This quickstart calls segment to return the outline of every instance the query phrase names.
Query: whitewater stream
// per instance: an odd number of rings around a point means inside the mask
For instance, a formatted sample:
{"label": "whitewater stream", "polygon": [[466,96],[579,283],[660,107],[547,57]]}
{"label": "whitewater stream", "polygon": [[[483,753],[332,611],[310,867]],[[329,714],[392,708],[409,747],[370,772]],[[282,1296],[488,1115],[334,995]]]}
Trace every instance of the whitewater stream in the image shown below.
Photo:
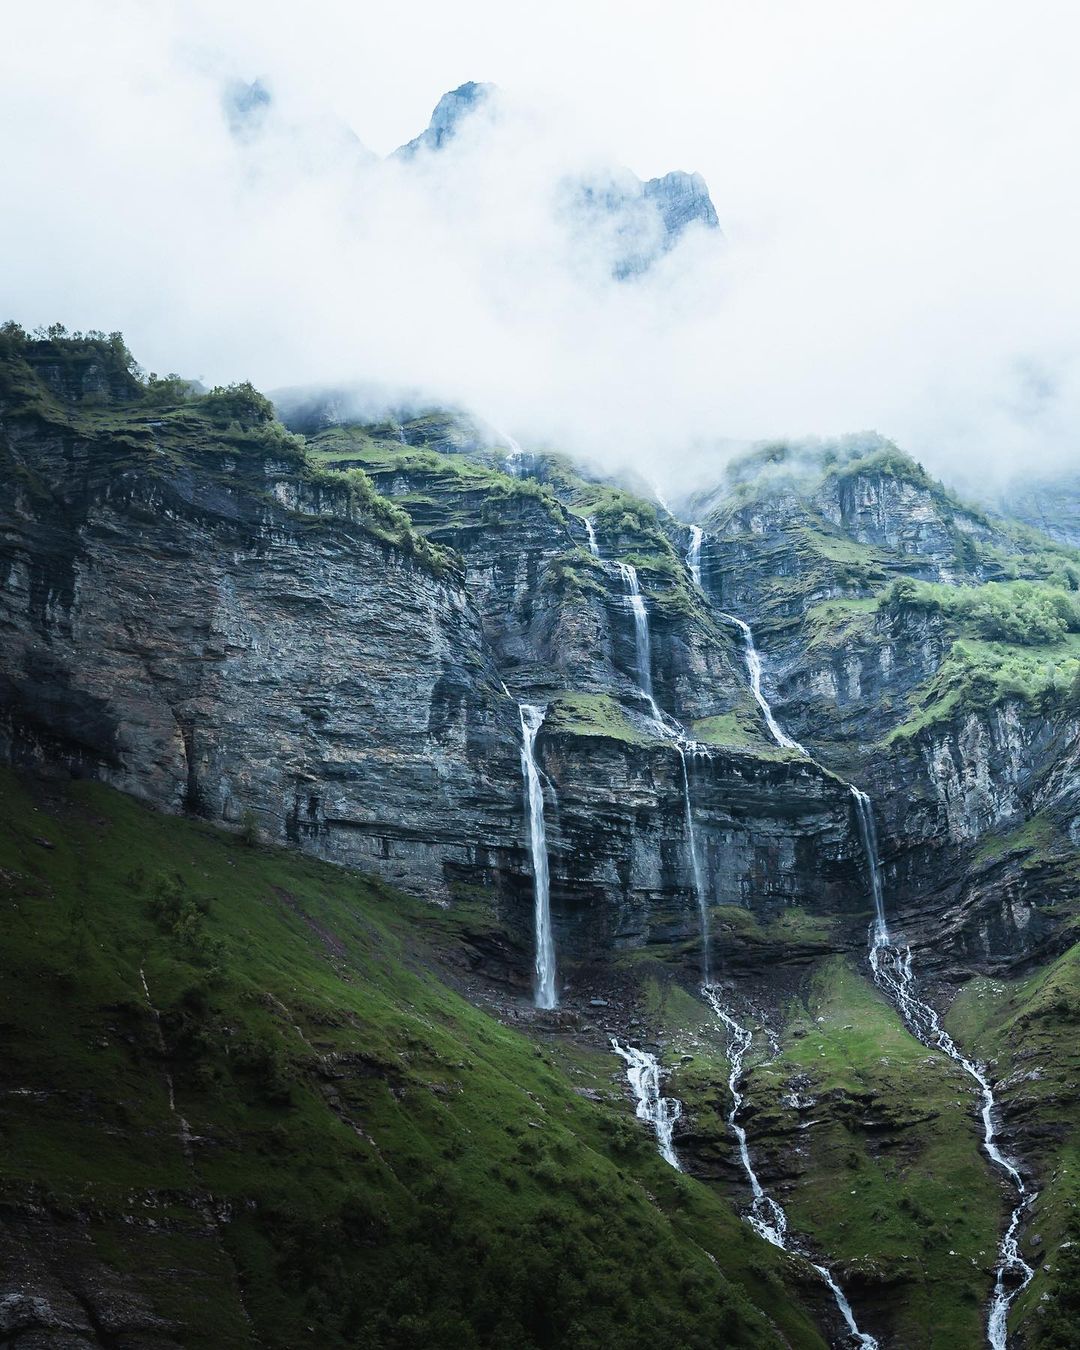
{"label": "whitewater stream", "polygon": [[659,1151],[664,1160],[677,1170],[682,1170],[673,1145],[674,1124],[681,1118],[681,1103],[675,1099],[663,1096],[660,1087],[660,1066],[656,1056],[645,1050],[620,1043],[616,1038],[611,1038],[612,1049],[625,1061],[626,1076],[635,1099],[637,1118],[650,1125],[655,1134]]}
{"label": "whitewater stream", "polygon": [[999,1256],[987,1325],[988,1342],[993,1350],[1006,1350],[1008,1313],[1013,1301],[1034,1277],[1034,1269],[1024,1261],[1019,1249],[1018,1234],[1024,1213],[1038,1194],[1029,1190],[1014,1162],[1002,1152],[997,1142],[996,1103],[990,1079],[984,1066],[965,1056],[942,1026],[935,1008],[918,996],[910,946],[902,949],[891,941],[885,912],[883,879],[872,805],[867,795],[852,785],[851,789],[856,805],[856,817],[870,875],[875,915],[870,934],[869,961],[877,984],[896,1005],[910,1030],[922,1044],[945,1054],[965,1071],[979,1089],[984,1152],[997,1169],[1007,1178],[1016,1192],[1016,1201],[998,1250]]}
{"label": "whitewater stream", "polygon": [[[760,1236],[782,1251],[799,1250],[789,1243],[787,1215],[781,1205],[764,1190],[754,1168],[749,1150],[746,1132],[738,1119],[745,1099],[740,1087],[745,1057],[752,1045],[752,1032],[738,1022],[723,1004],[715,987],[704,986],[702,994],[729,1035],[728,1056],[730,1069],[728,1083],[732,1104],[726,1121],[738,1143],[740,1163],[750,1185],[752,1198],[747,1220]],[[854,1342],[863,1350],[878,1350],[878,1340],[859,1329],[850,1304],[842,1288],[827,1267],[811,1260],[811,1264],[828,1288]]]}
{"label": "whitewater stream", "polygon": [[636,569],[633,565],[620,561],[616,564],[624,583],[628,602],[634,621],[636,662],[638,669],[639,688],[656,722],[664,727],[664,718],[654,698],[651,671],[651,646],[648,619],[644,599],[641,593]]}
{"label": "whitewater stream", "polygon": [[[771,706],[762,691],[762,662],[754,641],[752,630],[745,621],[730,613],[720,612],[720,617],[735,626],[739,631],[743,640],[744,661],[748,674],[751,691],[763,716],[771,736],[780,747],[794,750],[803,755],[809,757],[805,748],[786,734],[775,719]],[[692,577],[699,589],[703,589],[701,558],[703,531],[699,526],[690,526],[691,543],[685,560]]]}
{"label": "whitewater stream", "polygon": [[[1034,1272],[1020,1253],[1018,1235],[1023,1216],[1038,1194],[1028,1188],[1015,1162],[1003,1153],[997,1142],[996,1101],[986,1067],[965,1056],[942,1026],[935,1008],[919,997],[910,947],[903,950],[891,941],[886,917],[883,879],[872,803],[865,793],[849,783],[855,806],[856,820],[870,876],[874,914],[869,943],[869,962],[876,982],[897,1007],[909,1029],[921,1043],[946,1055],[961,1067],[979,1088],[984,1153],[1015,1189],[1016,1201],[1001,1241],[987,1325],[988,1342],[992,1350],[1007,1350],[1007,1316],[1014,1300],[1033,1278]],[[743,632],[745,658],[753,694],[776,743],[807,755],[807,751],[780,728],[761,689],[761,664],[749,626],[734,615],[724,615]],[[690,573],[700,588],[702,533],[700,527],[691,526],[691,545],[686,560]]]}
{"label": "whitewater stream", "polygon": [[513,437],[505,433],[496,432],[510,449],[505,458],[502,470],[511,476],[522,477],[524,468],[523,461],[525,452],[519,442]]}
{"label": "whitewater stream", "polygon": [[[633,617],[635,634],[635,658],[639,691],[649,707],[654,725],[660,734],[674,743],[680,761],[686,833],[690,857],[694,890],[703,938],[703,978],[707,984],[709,978],[708,914],[703,870],[698,847],[693,816],[687,755],[698,748],[659,707],[654,697],[651,674],[651,641],[647,609],[641,591],[636,569],[630,564],[620,561],[616,563]],[[593,523],[589,518],[584,518],[590,553],[599,559],[600,553]]]}

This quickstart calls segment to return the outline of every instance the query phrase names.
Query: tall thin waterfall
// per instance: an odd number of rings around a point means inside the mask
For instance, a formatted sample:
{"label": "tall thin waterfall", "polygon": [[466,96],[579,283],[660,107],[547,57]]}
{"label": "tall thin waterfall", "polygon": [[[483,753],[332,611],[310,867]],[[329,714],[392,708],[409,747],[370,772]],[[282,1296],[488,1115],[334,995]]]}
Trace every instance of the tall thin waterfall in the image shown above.
{"label": "tall thin waterfall", "polygon": [[535,705],[519,704],[522,739],[521,759],[529,823],[530,846],[534,884],[535,975],[535,1004],[540,1009],[554,1009],[557,1005],[555,948],[550,909],[550,886],[545,827],[543,790],[535,757],[535,742],[547,709]]}
{"label": "tall thin waterfall", "polygon": [[695,583],[699,589],[703,589],[701,562],[701,557],[703,537],[703,530],[698,525],[691,525],[689,529],[691,538],[690,545],[686,558],[687,566]]}
{"label": "tall thin waterfall", "polygon": [[769,703],[761,690],[762,666],[760,655],[755,645],[752,631],[748,624],[736,616],[729,614],[721,615],[738,628],[743,637],[744,659],[748,673],[752,693],[763,715],[770,733],[777,744],[783,748],[795,750],[803,755],[809,755],[804,747],[786,734],[776,721]]}
{"label": "tall thin waterfall", "polygon": [[[764,1190],[753,1166],[745,1129],[738,1121],[745,1097],[739,1086],[742,1076],[745,1057],[752,1044],[752,1032],[738,1022],[723,1005],[715,988],[705,986],[703,993],[718,1019],[729,1033],[728,1055],[730,1068],[728,1084],[733,1104],[726,1120],[739,1145],[740,1162],[751,1188],[752,1200],[747,1220],[760,1236],[781,1250],[789,1250],[788,1221],[782,1206]],[[826,1266],[810,1261],[813,1267],[829,1289],[851,1335],[863,1350],[879,1350],[877,1339],[860,1331],[847,1297]]]}
{"label": "tall thin waterfall", "polygon": [[684,807],[687,837],[690,852],[695,893],[699,911],[702,954],[702,978],[706,987],[710,982],[710,947],[709,918],[704,875],[698,851],[692,809],[686,750],[683,745],[676,743],[682,769]]}
{"label": "tall thin waterfall", "polygon": [[681,1103],[675,1099],[664,1097],[660,1090],[660,1067],[656,1056],[644,1050],[621,1044],[615,1037],[610,1041],[614,1050],[626,1063],[626,1075],[636,1101],[636,1114],[639,1119],[651,1125],[656,1135],[659,1153],[675,1170],[682,1170],[673,1145],[674,1124],[681,1118]]}
{"label": "tall thin waterfall", "polygon": [[942,1025],[935,1009],[918,996],[910,946],[902,950],[891,941],[885,914],[882,872],[872,805],[868,796],[852,785],[857,820],[869,870],[875,914],[870,940],[869,962],[877,984],[896,1005],[911,1032],[928,1048],[939,1050],[959,1065],[978,1086],[983,1134],[983,1148],[991,1162],[1009,1179],[1018,1197],[999,1247],[999,1257],[987,1325],[988,1342],[992,1350],[1007,1350],[1007,1318],[1012,1303],[1034,1276],[1034,1270],[1025,1262],[1019,1250],[1018,1233],[1023,1216],[1038,1194],[1028,1189],[1015,1163],[997,1145],[996,1102],[986,1068],[963,1054]]}
{"label": "tall thin waterfall", "polygon": [[583,521],[586,531],[589,551],[593,557],[600,558],[600,551],[593,521],[589,517],[584,517]]}
{"label": "tall thin waterfall", "polygon": [[854,785],[850,786],[855,805],[856,820],[871,880],[872,897],[875,915],[872,943],[873,950],[878,950],[890,943],[884,907],[884,891],[879,858],[879,852],[872,805],[868,796]]}
{"label": "tall thin waterfall", "polygon": [[651,675],[651,649],[648,619],[635,568],[629,564],[619,561],[618,566],[625,585],[635,624],[636,659],[638,668],[639,687],[660,730],[674,739],[681,765],[687,840],[690,850],[695,896],[699,910],[702,944],[703,979],[709,983],[709,940],[707,903],[703,872],[697,846],[693,817],[687,764],[685,739],[666,722],[653,694]]}
{"label": "tall thin waterfall", "polygon": [[619,561],[618,567],[624,583],[635,626],[636,663],[638,668],[638,683],[642,694],[646,700],[655,719],[662,723],[662,715],[653,695],[651,668],[651,648],[648,617],[644,600],[641,593],[636,569],[630,564]]}

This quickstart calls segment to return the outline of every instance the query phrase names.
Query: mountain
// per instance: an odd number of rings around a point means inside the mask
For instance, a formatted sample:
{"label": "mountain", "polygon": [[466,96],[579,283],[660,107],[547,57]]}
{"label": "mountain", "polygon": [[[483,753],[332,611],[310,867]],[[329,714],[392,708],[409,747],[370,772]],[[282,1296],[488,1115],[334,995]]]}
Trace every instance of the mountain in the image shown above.
{"label": "mountain", "polygon": [[999,508],[1018,520],[1060,542],[1076,548],[1080,547],[1080,474],[1061,473],[1044,479],[1032,479],[1029,474],[1012,480],[1000,495]]}
{"label": "mountain", "polygon": [[[810,1346],[844,1343],[851,1319],[883,1349],[983,1345],[992,1306],[1007,1318],[1012,1346],[1075,1344],[1080,963],[1080,553],[1005,516],[969,506],[880,436],[758,447],[673,514],[551,452],[522,451],[449,409],[376,421],[294,400],[287,428],[250,385],[202,391],[174,378],[145,380],[118,335],[28,335],[8,324],[0,334],[0,625],[0,859],[3,1130],[0,1322],[12,1344],[355,1346]],[[536,1006],[538,934],[550,924],[557,1007]],[[1015,1177],[981,1147],[988,1092],[996,1143]],[[1019,1257],[1003,1265],[1002,1244],[1015,1209]]]}
{"label": "mountain", "polygon": [[[569,176],[558,188],[562,211],[579,243],[608,257],[611,271],[619,280],[640,274],[670,250],[691,226],[718,231],[719,219],[702,175],[677,170],[644,182],[626,168],[614,167]],[[394,152],[394,157],[410,162],[422,152],[441,152],[456,138],[463,123],[474,116],[497,109],[499,90],[494,84],[468,82],[441,96],[426,130]]]}
{"label": "mountain", "polygon": [[456,136],[462,121],[481,109],[487,107],[497,92],[497,87],[489,83],[469,81],[442,95],[433,111],[428,127],[416,137],[393,152],[394,157],[408,160],[413,158],[421,151],[440,151]]}
{"label": "mountain", "polygon": [[688,229],[719,230],[719,221],[702,175],[676,171],[644,182],[626,168],[569,181],[563,188],[565,209],[573,227],[587,247],[609,256],[612,273],[620,281],[644,272],[677,244]]}

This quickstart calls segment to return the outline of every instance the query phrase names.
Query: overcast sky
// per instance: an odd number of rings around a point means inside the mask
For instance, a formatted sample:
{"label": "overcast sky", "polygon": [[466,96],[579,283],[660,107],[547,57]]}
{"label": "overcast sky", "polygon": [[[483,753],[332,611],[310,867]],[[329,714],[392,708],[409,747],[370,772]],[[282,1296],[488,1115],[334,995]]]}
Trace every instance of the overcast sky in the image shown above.
{"label": "overcast sky", "polygon": [[[1076,461],[1080,407],[1080,231],[1078,11],[1074,3],[915,2],[675,3],[436,3],[55,3],[7,13],[0,69],[2,180],[0,310],[24,323],[122,329],[144,365],[219,380],[250,378],[265,388],[311,381],[369,381],[465,402],[513,435],[635,464],[665,482],[715,461],[719,441],[877,429],[952,478]],[[619,284],[569,245],[551,206],[560,180],[603,163],[625,164],[644,178],[680,167],[705,174],[725,240],[689,239],[640,282]],[[498,124],[479,126],[436,166],[367,165],[346,129],[380,157],[422,130],[440,93],[469,79],[495,81],[506,94]],[[225,84],[259,78],[273,94],[260,134],[238,141],[221,112]]]}

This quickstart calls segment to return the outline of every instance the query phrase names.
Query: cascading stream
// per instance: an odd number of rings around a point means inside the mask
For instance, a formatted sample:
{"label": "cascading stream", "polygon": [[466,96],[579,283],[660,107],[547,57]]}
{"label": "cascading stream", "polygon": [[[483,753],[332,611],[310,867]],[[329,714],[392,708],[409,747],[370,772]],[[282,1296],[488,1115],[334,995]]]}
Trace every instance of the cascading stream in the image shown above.
{"label": "cascading stream", "polygon": [[775,742],[783,748],[794,750],[803,755],[809,757],[806,748],[786,734],[776,721],[769,703],[762,691],[762,661],[755,645],[752,631],[749,625],[736,616],[725,613],[720,615],[737,627],[743,636],[744,659],[748,673],[751,691],[764,717],[767,727]]}
{"label": "cascading stream", "polygon": [[[680,759],[687,840],[690,852],[695,898],[698,906],[703,948],[702,960],[704,981],[709,982],[709,952],[708,917],[704,876],[697,843],[693,817],[687,761],[687,748],[694,749],[694,743],[687,740],[672,719],[667,718],[656,703],[653,693],[651,675],[651,643],[647,613],[635,567],[620,560],[617,564],[634,618],[635,632],[635,650],[639,689],[648,704],[655,725],[661,735],[674,741]],[[590,551],[595,557],[601,557],[593,523],[588,517],[584,519]]]}
{"label": "cascading stream", "polygon": [[[781,1250],[791,1250],[788,1239],[788,1220],[782,1206],[764,1190],[753,1166],[745,1129],[738,1120],[745,1098],[739,1087],[745,1058],[753,1039],[751,1031],[739,1023],[723,1005],[715,988],[706,985],[701,992],[729,1035],[728,1054],[730,1069],[728,1083],[732,1105],[727,1117],[727,1122],[738,1143],[741,1164],[751,1188],[752,1198],[747,1220],[760,1236]],[[876,1339],[860,1330],[847,1297],[827,1267],[811,1261],[812,1265],[829,1289],[850,1333],[862,1350],[879,1350]]]}
{"label": "cascading stream", "polygon": [[631,564],[619,561],[617,565],[624,584],[635,627],[635,649],[639,688],[655,720],[663,726],[663,716],[654,698],[651,671],[651,647],[648,617],[636,570]]}
{"label": "cascading stream", "polygon": [[885,914],[883,881],[872,804],[866,794],[852,786],[857,822],[869,870],[875,915],[870,938],[869,962],[876,982],[896,1005],[909,1029],[926,1047],[938,1050],[958,1064],[976,1082],[980,1094],[984,1152],[1015,1188],[1017,1199],[1001,1242],[987,1326],[988,1343],[993,1350],[1007,1350],[1007,1319],[1012,1302],[1034,1277],[1034,1269],[1024,1261],[1019,1249],[1018,1236],[1021,1219],[1038,1194],[1028,1189],[1016,1165],[999,1149],[994,1118],[996,1104],[990,1080],[983,1066],[964,1055],[944,1028],[934,1007],[918,997],[910,946],[902,950],[891,941]]}
{"label": "cascading stream", "polygon": [[872,932],[871,961],[873,966],[873,951],[888,945],[889,939],[884,906],[884,891],[879,858],[879,852],[872,805],[868,796],[853,784],[849,787],[854,800],[857,824],[870,875],[875,918]]}
{"label": "cascading stream", "polygon": [[630,564],[619,562],[618,566],[625,585],[635,624],[635,640],[639,687],[650,708],[655,722],[663,734],[674,739],[681,766],[686,832],[690,852],[695,895],[701,925],[703,977],[707,984],[709,980],[709,945],[707,905],[703,871],[698,851],[693,817],[686,752],[688,743],[681,734],[669,727],[653,695],[651,676],[651,647],[647,611],[640,590],[636,569]]}
{"label": "cascading stream", "polygon": [[660,1067],[657,1057],[649,1052],[632,1046],[624,1046],[615,1038],[611,1038],[612,1049],[626,1062],[626,1076],[635,1099],[637,1118],[649,1124],[655,1133],[660,1154],[675,1170],[682,1170],[673,1145],[674,1124],[681,1118],[682,1108],[678,1100],[662,1096],[660,1088]]}
{"label": "cascading stream", "polygon": [[523,472],[523,459],[525,452],[519,442],[513,437],[501,432],[499,434],[509,447],[509,452],[505,458],[503,467],[505,472],[511,476],[521,477]]}
{"label": "cascading stream", "polygon": [[534,884],[535,984],[535,1003],[538,1008],[551,1010],[557,1006],[555,947],[550,908],[550,884],[547,852],[543,789],[535,757],[535,742],[547,709],[533,705],[518,704],[522,735],[521,759],[529,826],[529,835]]}
{"label": "cascading stream", "polygon": [[[775,719],[772,709],[762,690],[762,662],[754,641],[752,630],[746,622],[730,613],[721,612],[720,617],[737,627],[743,639],[744,661],[748,674],[751,691],[762,713],[771,736],[780,747],[793,750],[809,758],[807,750],[799,743],[786,734]],[[685,561],[695,584],[703,590],[701,559],[703,532],[699,526],[691,525],[690,530],[691,540]]]}
{"label": "cascading stream", "polygon": [[[977,1062],[965,1057],[942,1026],[934,1008],[918,997],[910,947],[903,952],[891,942],[886,918],[883,880],[872,803],[865,793],[849,783],[855,806],[856,820],[870,876],[874,914],[868,959],[877,985],[893,1000],[913,1035],[929,1048],[937,1049],[959,1064],[979,1087],[984,1149],[991,1162],[1010,1180],[1019,1198],[1001,1242],[988,1323],[988,1340],[992,1350],[1007,1350],[1007,1319],[1010,1305],[1035,1275],[1021,1255],[1017,1237],[1023,1214],[1038,1194],[1028,1189],[1017,1167],[998,1147],[994,1115],[996,1104],[988,1076]],[[753,694],[776,744],[810,757],[805,748],[786,734],[777,722],[761,687],[762,667],[750,627],[740,618],[726,613],[721,616],[736,626],[743,636],[745,661]],[[690,526],[691,542],[685,561],[695,583],[702,588],[701,555],[703,533],[699,526]],[[749,1041],[738,1050],[734,1021],[710,998],[710,1002],[731,1033],[740,1068]],[[843,1297],[827,1272],[819,1268],[839,1302]],[[744,1168],[750,1177],[744,1136],[739,1139]],[[739,1138],[734,1119],[728,1121]]]}

